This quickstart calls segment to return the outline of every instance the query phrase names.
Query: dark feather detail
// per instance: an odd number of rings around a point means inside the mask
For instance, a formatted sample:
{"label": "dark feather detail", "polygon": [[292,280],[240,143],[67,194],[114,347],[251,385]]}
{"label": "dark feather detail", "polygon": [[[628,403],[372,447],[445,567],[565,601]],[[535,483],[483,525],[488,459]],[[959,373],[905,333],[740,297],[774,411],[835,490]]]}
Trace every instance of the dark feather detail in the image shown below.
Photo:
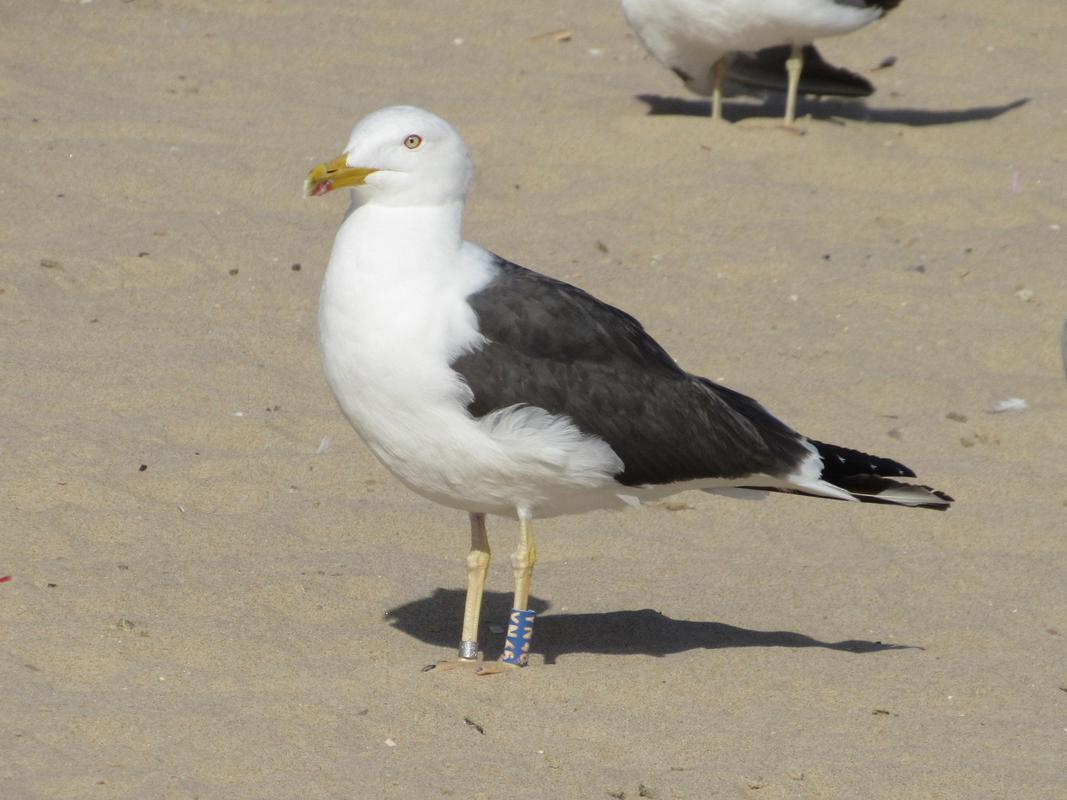
{"label": "dark feather detail", "polygon": [[[798,92],[802,94],[828,96],[865,97],[871,95],[875,90],[874,86],[865,78],[858,74],[826,62],[813,44],[802,48],[803,60]],[[729,79],[751,88],[786,92],[788,81],[785,64],[791,53],[791,46],[785,45],[766,48],[753,53],[738,53],[730,60]]]}
{"label": "dark feather detail", "polygon": [[584,432],[601,437],[625,464],[615,479],[627,486],[662,484],[702,478],[737,478],[758,473],[776,476],[792,473],[809,453],[800,436],[750,398],[683,371],[634,318],[579,289],[499,259],[496,279],[467,299],[477,315],[479,329],[489,342],[475,351],[462,355],[452,365],[474,393],[469,412],[478,417],[515,404],[529,404],[569,418]]}
{"label": "dark feather detail", "polygon": [[947,510],[954,501],[952,497],[945,493],[924,485],[908,483],[878,476],[864,475],[836,478],[828,481],[849,492],[860,502],[899,505],[940,510]]}
{"label": "dark feather detail", "polygon": [[880,8],[883,16],[898,6],[903,0],[834,0],[837,4],[859,8]]}
{"label": "dark feather detail", "polygon": [[[924,485],[908,483],[878,476],[852,476],[828,481],[851,494],[853,498],[863,503],[892,505],[939,510],[947,510],[955,500],[945,493]],[[759,491],[774,492],[829,499],[826,495],[809,492],[801,488],[767,487],[747,487]]]}
{"label": "dark feather detail", "polygon": [[953,502],[953,497],[927,486],[906,483],[893,478],[915,478],[915,474],[910,468],[891,459],[875,456],[855,450],[812,440],[808,440],[816,447],[823,462],[822,479],[850,493],[862,502],[903,505],[944,510]]}
{"label": "dark feather detail", "polygon": [[809,440],[815,446],[823,460],[823,471],[821,477],[835,484],[837,479],[860,475],[869,475],[893,477],[916,477],[914,472],[904,465],[890,459],[871,455],[855,450],[813,440]]}
{"label": "dark feather detail", "polygon": [[[532,405],[571,419],[581,431],[602,438],[623,461],[623,470],[615,477],[621,484],[633,486],[664,484],[704,478],[738,479],[758,474],[783,478],[795,471],[811,453],[804,439],[751,398],[681,369],[633,317],[570,285],[538,274],[498,258],[496,275],[486,287],[468,297],[486,343],[456,359],[452,365],[473,392],[469,412],[477,418],[514,405]],[[862,502],[944,509],[953,501],[947,494],[894,479],[915,476],[911,470],[896,461],[812,440],[823,461],[822,479],[848,492]],[[805,490],[770,486],[766,490],[808,494]]]}

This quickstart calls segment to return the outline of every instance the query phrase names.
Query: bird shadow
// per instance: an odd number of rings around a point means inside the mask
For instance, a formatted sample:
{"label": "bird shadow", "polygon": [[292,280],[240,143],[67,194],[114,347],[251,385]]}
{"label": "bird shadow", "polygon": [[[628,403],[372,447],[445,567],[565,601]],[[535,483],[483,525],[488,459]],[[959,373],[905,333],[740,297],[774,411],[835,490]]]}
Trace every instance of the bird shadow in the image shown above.
{"label": "bird shadow", "polygon": [[[752,630],[716,622],[677,620],[651,609],[582,614],[566,613],[542,615],[551,607],[547,601],[531,596],[528,606],[537,613],[532,652],[543,654],[546,664],[554,664],[559,656],[576,653],[627,655],[643,654],[658,657],[700,648],[709,649],[744,647],[816,647],[859,654],[921,647],[855,639],[836,642],[825,642],[797,632]],[[428,644],[446,647],[456,646],[459,638],[459,622],[463,614],[466,593],[462,590],[438,588],[431,595],[387,610],[385,617],[393,627]],[[508,593],[487,591],[484,596],[482,620],[504,625],[510,613],[512,597]],[[481,638],[486,647],[486,659],[496,658],[503,649],[503,632],[486,637],[483,629]]]}
{"label": "bird shadow", "polygon": [[[917,127],[963,123],[993,119],[1027,104],[1031,99],[1023,97],[1005,104],[948,110],[904,108],[872,108],[862,100],[821,99],[812,101],[798,100],[797,116],[809,115],[814,119],[827,121],[838,120],[903,125]],[[710,116],[710,102],[649,94],[640,94],[636,98],[648,106],[648,116],[670,115],[679,116]],[[761,105],[723,102],[723,118],[730,122],[753,118],[778,118],[784,115],[784,105],[774,99],[768,99]]]}

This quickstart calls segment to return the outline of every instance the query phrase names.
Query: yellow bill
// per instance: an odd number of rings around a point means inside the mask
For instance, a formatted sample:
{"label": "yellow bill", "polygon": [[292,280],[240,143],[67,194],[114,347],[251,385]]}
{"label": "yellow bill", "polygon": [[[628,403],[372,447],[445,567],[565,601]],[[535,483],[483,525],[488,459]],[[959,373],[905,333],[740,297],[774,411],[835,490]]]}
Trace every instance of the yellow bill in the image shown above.
{"label": "yellow bill", "polygon": [[377,170],[373,168],[347,166],[347,155],[342,155],[332,160],[315,166],[309,173],[304,183],[304,196],[321,196],[335,189],[362,185],[366,177]]}

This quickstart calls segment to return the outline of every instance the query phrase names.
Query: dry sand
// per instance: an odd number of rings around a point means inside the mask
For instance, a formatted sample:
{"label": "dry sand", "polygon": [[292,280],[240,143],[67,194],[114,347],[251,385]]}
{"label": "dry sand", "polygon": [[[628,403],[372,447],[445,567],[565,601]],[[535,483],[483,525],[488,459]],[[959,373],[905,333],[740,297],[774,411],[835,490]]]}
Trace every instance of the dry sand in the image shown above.
{"label": "dry sand", "polygon": [[[897,65],[871,74],[880,91],[863,104],[803,103],[802,137],[775,128],[779,107],[727,105],[733,125],[714,125],[635,41],[614,2],[443,3],[430,1],[7,0],[0,3],[0,367],[0,577],[0,741],[2,798],[150,798],[1061,798],[1067,795],[1067,395],[1057,337],[1067,304],[1067,28],[1061,0],[908,1],[881,24],[822,46],[827,58],[865,72],[892,54]],[[428,106],[463,132],[478,165],[466,234],[507,257],[578,284],[636,314],[685,367],[752,394],[808,435],[901,459],[960,501],[948,514],[779,497],[758,504],[686,495],[690,508],[595,514],[540,523],[533,667],[497,679],[419,671],[452,652],[458,635],[467,520],[406,492],[372,458],[335,409],[317,362],[316,294],[344,199],[301,200],[301,181],[311,164],[336,154],[359,116],[396,101]],[[495,519],[487,621],[505,618],[515,526]],[[1030,402],[1023,413],[988,414],[993,403],[1014,395]],[[536,34],[571,29],[567,43]]]}

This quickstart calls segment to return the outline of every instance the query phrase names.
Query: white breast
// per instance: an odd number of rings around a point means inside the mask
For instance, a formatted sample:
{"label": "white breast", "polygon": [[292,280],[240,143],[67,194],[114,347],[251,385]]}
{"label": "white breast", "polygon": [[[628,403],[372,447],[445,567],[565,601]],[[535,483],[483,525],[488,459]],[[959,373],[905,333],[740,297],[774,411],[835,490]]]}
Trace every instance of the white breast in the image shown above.
{"label": "white breast", "polygon": [[[496,269],[489,254],[475,246],[431,234],[452,227],[432,218],[440,209],[393,209],[364,206],[349,216],[339,230],[322,289],[319,316],[321,350],[327,379],[345,416],[383,464],[410,488],[437,502],[470,511],[514,514],[516,507],[527,507],[543,516],[615,504],[613,475],[622,469],[620,460],[603,440],[583,435],[567,420],[533,408],[506,408],[477,421],[466,411],[472,392],[449,365],[459,354],[479,348],[484,341],[466,297],[489,283]],[[592,486],[606,489],[601,500],[589,495]]]}

